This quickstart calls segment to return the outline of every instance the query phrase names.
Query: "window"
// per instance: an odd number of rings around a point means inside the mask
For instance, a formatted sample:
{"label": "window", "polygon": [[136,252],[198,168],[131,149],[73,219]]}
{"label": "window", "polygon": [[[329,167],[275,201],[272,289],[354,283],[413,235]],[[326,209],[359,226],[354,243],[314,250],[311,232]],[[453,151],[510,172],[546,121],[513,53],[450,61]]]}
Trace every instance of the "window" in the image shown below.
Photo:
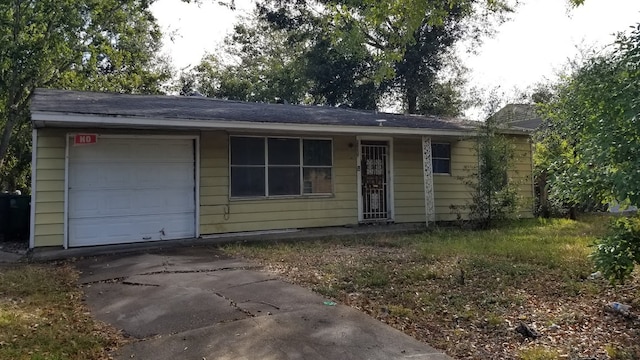
{"label": "window", "polygon": [[432,165],[434,174],[450,174],[450,166],[451,162],[450,155],[450,144],[446,143],[432,143]]}
{"label": "window", "polygon": [[231,197],[242,197],[287,196],[297,195],[326,194],[332,194],[332,141],[325,139],[313,139],[262,137],[248,137],[232,136],[230,140],[231,164]]}

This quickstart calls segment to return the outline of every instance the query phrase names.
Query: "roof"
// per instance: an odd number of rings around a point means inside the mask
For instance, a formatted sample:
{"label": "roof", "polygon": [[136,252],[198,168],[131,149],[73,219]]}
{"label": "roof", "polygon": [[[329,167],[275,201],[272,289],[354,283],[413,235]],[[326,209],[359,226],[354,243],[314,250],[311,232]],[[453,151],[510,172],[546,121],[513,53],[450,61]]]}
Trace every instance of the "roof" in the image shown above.
{"label": "roof", "polygon": [[432,116],[403,115],[323,106],[310,106],[283,104],[257,103],[224,100],[201,97],[192,97],[157,95],[138,95],[44,89],[36,89],[31,101],[32,120],[35,127],[89,126],[98,127],[111,127],[197,129],[221,128],[251,130],[280,130],[366,133],[413,134],[439,133],[446,134],[470,133],[475,127],[461,120],[449,119]]}
{"label": "roof", "polygon": [[494,114],[492,117],[498,120],[499,122],[504,123],[512,127],[530,130],[535,130],[541,125],[543,121],[537,113],[534,105],[530,104],[508,104]]}

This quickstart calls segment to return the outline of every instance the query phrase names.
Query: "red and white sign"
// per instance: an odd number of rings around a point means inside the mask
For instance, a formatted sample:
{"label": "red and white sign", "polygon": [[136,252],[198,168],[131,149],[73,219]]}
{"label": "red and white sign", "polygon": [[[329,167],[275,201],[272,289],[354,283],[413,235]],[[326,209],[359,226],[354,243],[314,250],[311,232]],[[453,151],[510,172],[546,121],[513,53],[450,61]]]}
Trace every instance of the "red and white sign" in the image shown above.
{"label": "red and white sign", "polygon": [[95,144],[97,141],[97,134],[76,134],[74,138],[74,144],[76,145],[80,145]]}

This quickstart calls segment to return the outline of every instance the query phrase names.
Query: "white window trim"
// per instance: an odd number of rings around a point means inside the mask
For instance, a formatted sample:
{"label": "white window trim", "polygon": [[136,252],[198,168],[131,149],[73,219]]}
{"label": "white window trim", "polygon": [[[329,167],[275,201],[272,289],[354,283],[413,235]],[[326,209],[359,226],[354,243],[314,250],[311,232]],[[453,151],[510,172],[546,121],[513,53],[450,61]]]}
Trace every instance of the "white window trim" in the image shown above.
{"label": "white window trim", "polygon": [[[254,135],[230,134],[228,144],[228,197],[230,201],[262,200],[275,199],[320,198],[327,198],[335,196],[335,174],[334,169],[335,165],[334,152],[334,142],[332,137],[314,137],[292,136],[266,135]],[[264,165],[235,165],[241,167],[265,168],[265,195],[247,196],[232,196],[232,178],[231,171],[233,166],[232,161],[231,138],[235,137],[240,138],[259,138],[264,140]],[[300,194],[274,195],[269,195],[268,179],[269,173],[268,150],[268,138],[283,139],[297,139],[299,142],[299,151],[300,161],[298,165],[273,165],[273,167],[288,167],[300,169]],[[303,148],[304,144],[304,140],[319,140],[330,141],[331,145],[331,166],[305,166]],[[329,193],[304,193],[304,182],[303,180],[305,168],[327,168],[331,169],[331,185],[332,191]]]}
{"label": "white window trim", "polygon": [[438,157],[432,156],[432,161],[435,160],[448,160],[449,162],[449,171],[445,173],[440,173],[433,171],[433,175],[436,176],[451,176],[452,174],[452,170],[451,168],[452,164],[451,147],[451,143],[449,142],[432,142],[431,144],[433,150],[433,146],[434,145],[448,145],[449,147],[449,157],[447,158]]}

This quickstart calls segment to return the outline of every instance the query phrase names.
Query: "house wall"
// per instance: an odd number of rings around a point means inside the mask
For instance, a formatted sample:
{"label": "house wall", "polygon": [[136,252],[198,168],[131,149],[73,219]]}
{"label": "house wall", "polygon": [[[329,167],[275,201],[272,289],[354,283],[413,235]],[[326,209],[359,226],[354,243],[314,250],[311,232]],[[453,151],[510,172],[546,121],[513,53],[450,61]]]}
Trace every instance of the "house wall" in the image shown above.
{"label": "house wall", "polygon": [[35,195],[37,203],[31,206],[35,206],[34,233],[34,243],[36,247],[43,246],[62,246],[64,230],[64,194],[65,172],[65,150],[66,144],[65,137],[66,131],[55,129],[39,129],[37,133],[36,172]]}
{"label": "house wall", "polygon": [[336,226],[358,223],[356,166],[357,160],[357,147],[356,138],[351,136],[333,136],[333,156],[334,196],[310,196],[282,198],[229,199],[229,138],[226,132],[203,132],[201,136],[201,183],[200,200],[201,207],[200,230],[201,234],[210,234],[247,231],[307,227]]}
{"label": "house wall", "polygon": [[[330,196],[312,196],[266,199],[229,199],[229,134],[223,131],[208,131],[199,133],[179,133],[181,134],[200,134],[200,233],[204,235],[232,232],[293,228],[349,225],[358,223],[357,154],[357,138],[353,136],[332,136],[334,157],[333,169],[334,183],[334,194]],[[65,134],[69,132],[84,132],[77,129],[39,129],[37,133],[35,208],[34,215],[34,246],[63,246],[64,229]],[[421,138],[398,138],[393,143],[394,213],[396,222],[425,222]],[[434,175],[436,221],[455,220],[456,214],[450,209],[450,205],[465,205],[469,196],[469,190],[458,177],[468,174],[467,169],[475,167],[477,162],[472,140],[452,140],[433,138],[434,142],[451,142],[451,175]],[[525,201],[519,212],[519,216],[532,216],[531,148],[527,137],[513,137],[517,150],[517,157],[509,177],[519,183],[519,194]],[[101,134],[175,134],[177,132],[100,130]]]}
{"label": "house wall", "polygon": [[[423,173],[422,166],[422,142],[420,138],[396,138],[394,142],[394,156],[395,164],[394,171],[396,222],[425,222]],[[471,139],[465,140],[432,138],[432,142],[451,143],[451,174],[434,174],[434,190],[436,221],[447,221],[456,220],[458,212],[464,217],[468,215],[468,211],[464,209],[452,210],[450,205],[459,206],[467,205],[470,199],[470,188],[459,178],[464,177],[477,168],[477,156],[474,149],[475,140]],[[515,159],[508,177],[518,186],[518,194],[521,200],[517,215],[521,217],[532,217],[533,192],[532,188],[531,147],[527,136],[511,136],[516,149]]]}

